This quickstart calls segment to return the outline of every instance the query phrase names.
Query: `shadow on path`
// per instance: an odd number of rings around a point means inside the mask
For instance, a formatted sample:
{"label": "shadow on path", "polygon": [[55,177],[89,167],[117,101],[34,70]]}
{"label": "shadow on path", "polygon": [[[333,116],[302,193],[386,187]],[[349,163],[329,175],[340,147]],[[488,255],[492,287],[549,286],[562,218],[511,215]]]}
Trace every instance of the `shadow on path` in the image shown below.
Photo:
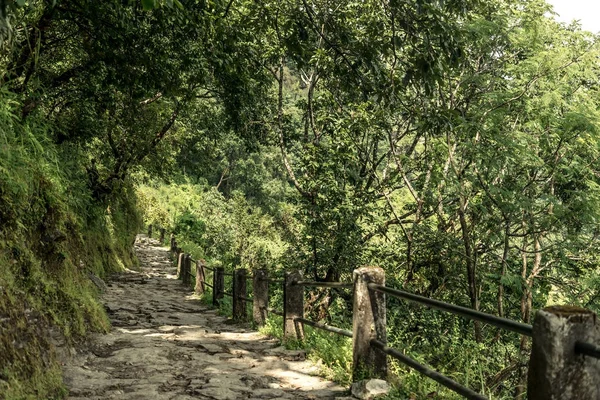
{"label": "shadow on path", "polygon": [[176,271],[168,259],[167,249],[160,247],[157,241],[140,236],[136,242],[136,249],[142,268],[139,272],[127,271],[114,277],[107,285],[103,300],[113,326],[111,334],[91,336],[86,352],[74,356],[64,367],[65,380],[70,392],[69,399],[264,399],[334,399],[345,394],[344,388],[315,376],[317,368],[308,361],[296,360],[299,352],[289,352],[278,346],[278,342],[240,325],[233,325],[213,310],[192,298],[192,292],[184,288],[175,278]]}

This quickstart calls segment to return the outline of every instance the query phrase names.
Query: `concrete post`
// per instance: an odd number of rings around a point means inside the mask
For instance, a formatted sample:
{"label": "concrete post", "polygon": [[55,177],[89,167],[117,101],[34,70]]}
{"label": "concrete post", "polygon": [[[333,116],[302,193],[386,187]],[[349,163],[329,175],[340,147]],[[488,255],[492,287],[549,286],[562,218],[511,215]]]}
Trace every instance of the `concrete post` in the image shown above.
{"label": "concrete post", "polygon": [[173,253],[176,247],[176,243],[174,234],[171,234],[170,239],[170,252]]}
{"label": "concrete post", "polygon": [[366,377],[364,376],[386,379],[387,375],[387,358],[385,354],[370,345],[371,339],[376,339],[386,344],[386,311],[385,294],[369,290],[368,283],[373,283],[379,285],[385,285],[385,271],[379,267],[361,267],[353,271],[354,289],[353,312],[353,380],[357,381]]}
{"label": "concrete post", "polygon": [[201,259],[202,260],[197,260],[196,265],[196,277],[195,288],[194,290],[196,294],[203,294],[205,291],[205,274],[204,265],[205,261]]}
{"label": "concrete post", "polygon": [[595,313],[585,309],[569,306],[551,306],[537,312],[534,319],[533,330],[532,348],[529,366],[527,394],[529,400],[600,400],[600,360],[575,353],[575,345],[577,341],[592,343],[600,343],[600,324]]}
{"label": "concrete post", "polygon": [[151,224],[149,224],[148,227],[148,235],[147,233],[148,238],[151,238],[152,236],[153,228]]}
{"label": "concrete post", "polygon": [[244,321],[247,319],[247,312],[246,301],[239,297],[247,297],[247,273],[246,269],[234,269],[233,286],[233,320]]}
{"label": "concrete post", "polygon": [[187,287],[189,287],[191,279],[190,280],[191,264],[191,256],[190,254],[186,254],[184,258],[184,261],[182,273],[182,280],[183,284]]}
{"label": "concrete post", "polygon": [[218,267],[214,269],[213,278],[213,305],[218,305],[220,299],[224,297],[224,267]]}
{"label": "concrete post", "polygon": [[265,324],[267,315],[269,282],[266,280],[268,275],[266,269],[259,269],[254,272],[253,285],[253,319],[257,326],[262,326]]}
{"label": "concrete post", "polygon": [[165,230],[166,229],[162,228],[160,230],[160,236],[159,240],[161,244],[164,243],[165,237]]}
{"label": "concrete post", "polygon": [[173,249],[171,254],[174,258],[176,261],[179,253],[178,250],[178,244],[176,240],[174,240],[173,243]]}
{"label": "concrete post", "polygon": [[182,271],[184,267],[183,265],[185,261],[185,253],[181,252],[179,248],[177,254],[178,254],[177,261],[177,279],[181,279],[182,277]]}
{"label": "concrete post", "polygon": [[292,272],[286,272],[285,276],[284,295],[284,339],[290,339],[303,340],[304,336],[303,325],[294,321],[295,318],[304,318],[304,290],[303,286],[297,285],[295,283],[302,280],[302,274],[299,270]]}

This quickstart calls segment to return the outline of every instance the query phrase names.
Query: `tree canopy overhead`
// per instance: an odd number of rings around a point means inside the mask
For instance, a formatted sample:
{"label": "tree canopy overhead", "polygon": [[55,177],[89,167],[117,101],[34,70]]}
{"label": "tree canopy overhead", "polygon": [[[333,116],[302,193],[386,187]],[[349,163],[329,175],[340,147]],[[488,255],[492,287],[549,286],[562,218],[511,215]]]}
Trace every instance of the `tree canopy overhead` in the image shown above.
{"label": "tree canopy overhead", "polygon": [[[572,25],[559,24],[548,16],[551,7],[542,0],[333,1],[329,0],[143,0],[139,1],[17,0],[0,3],[0,98],[7,104],[6,117],[16,126],[45,126],[41,147],[51,149],[89,203],[74,205],[88,219],[91,207],[114,216],[131,204],[133,185],[146,221],[159,223],[187,236],[187,243],[212,261],[231,267],[301,269],[316,280],[344,280],[358,265],[377,264],[385,268],[391,285],[529,323],[534,310],[552,302],[570,302],[598,310],[600,303],[597,245],[600,213],[599,50],[597,37]],[[487,344],[489,360],[508,376],[520,397],[526,372],[521,357],[529,350],[527,340],[510,336],[500,338],[494,329],[476,324],[469,326],[416,312],[457,332],[450,341],[476,346]],[[417,351],[446,345],[414,318],[394,332],[400,341],[412,330],[424,330],[421,342],[412,344]],[[337,318],[331,308],[343,295],[315,297],[308,307],[323,318]],[[490,391],[507,392],[498,377],[487,374],[479,383]],[[490,356],[503,345],[503,356]],[[415,315],[415,311],[401,305],[401,311]],[[438,363],[453,363],[451,354]]]}

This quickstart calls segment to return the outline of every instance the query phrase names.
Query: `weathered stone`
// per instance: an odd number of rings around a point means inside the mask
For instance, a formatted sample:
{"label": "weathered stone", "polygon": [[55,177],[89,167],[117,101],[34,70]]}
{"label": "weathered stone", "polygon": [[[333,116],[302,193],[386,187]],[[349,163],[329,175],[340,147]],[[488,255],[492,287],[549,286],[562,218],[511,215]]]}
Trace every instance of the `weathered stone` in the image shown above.
{"label": "weathered stone", "polygon": [[107,287],[105,283],[102,279],[90,272],[88,275],[89,279],[93,282],[96,287],[102,292],[106,291]]}
{"label": "weathered stone", "polygon": [[191,278],[190,280],[191,264],[191,255],[189,254],[185,254],[184,258],[183,263],[181,274],[182,282],[187,288],[190,284]]}
{"label": "weathered stone", "polygon": [[178,257],[177,270],[177,279],[181,279],[182,269],[183,269],[183,265],[185,258],[185,254],[180,252]]}
{"label": "weathered stone", "polygon": [[219,300],[223,298],[224,294],[224,267],[216,267],[213,273],[213,305],[219,305]]}
{"label": "weathered stone", "polygon": [[206,281],[204,265],[206,264],[205,260],[201,259],[196,262],[196,277],[195,288],[194,290],[196,294],[203,294],[205,291],[205,281]]}
{"label": "weathered stone", "polygon": [[246,301],[241,297],[247,297],[247,284],[246,280],[247,272],[245,269],[237,269],[234,271],[233,284],[233,319],[237,321],[245,321],[247,318],[247,312]]}
{"label": "weathered stone", "polygon": [[367,287],[370,282],[378,285],[385,285],[385,271],[379,267],[361,267],[353,271],[354,283],[353,322],[353,379],[358,380],[363,375],[385,378],[387,374],[387,356],[371,346],[370,341],[374,339],[386,343],[386,310],[385,295],[380,292],[372,291]]}
{"label": "weathered stone", "polygon": [[302,360],[306,359],[306,352],[303,350],[288,350],[282,346],[271,349],[265,351],[265,355],[276,356],[285,360],[291,361],[295,361]]}
{"label": "weathered stone", "polygon": [[253,287],[253,319],[257,326],[262,326],[265,324],[267,315],[268,299],[269,282],[266,281],[267,277],[267,269],[260,269],[255,271],[254,270]]}
{"label": "weathered stone", "polygon": [[579,341],[593,343],[600,343],[600,326],[597,322],[597,315],[591,311],[576,307],[564,306],[554,306],[538,311],[534,319],[532,349],[529,367],[528,380],[528,399],[533,400],[600,400],[600,385],[598,381],[600,374],[600,360],[585,356],[575,354],[575,343]]}
{"label": "weathered stone", "polygon": [[373,379],[369,380],[363,380],[352,384],[352,395],[359,399],[364,400],[371,400],[380,397],[384,396],[389,393],[390,388],[389,384],[385,381],[380,379]]}
{"label": "weathered stone", "polygon": [[302,274],[299,270],[292,272],[286,272],[285,278],[284,297],[284,339],[291,339],[302,340],[304,336],[303,325],[295,321],[295,318],[303,318],[304,314],[304,290],[303,286],[297,285],[295,283],[302,280]]}

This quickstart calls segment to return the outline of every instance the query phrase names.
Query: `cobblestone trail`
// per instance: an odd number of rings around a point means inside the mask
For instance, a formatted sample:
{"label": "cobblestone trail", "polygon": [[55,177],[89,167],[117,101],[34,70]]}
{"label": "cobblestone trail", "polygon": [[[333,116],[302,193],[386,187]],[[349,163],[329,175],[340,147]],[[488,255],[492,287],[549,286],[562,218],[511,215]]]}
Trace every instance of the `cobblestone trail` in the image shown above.
{"label": "cobblestone trail", "polygon": [[276,341],[240,325],[233,324],[214,310],[193,298],[191,290],[185,289],[175,277],[176,270],[168,259],[167,249],[160,247],[157,241],[140,236],[136,242],[136,250],[142,267],[140,272],[128,271],[118,275],[108,282],[103,300],[114,327],[109,334],[91,336],[85,350],[73,356],[64,365],[65,380],[70,392],[69,399],[132,399],[215,399],[224,400],[247,399],[334,399],[345,394],[344,388],[315,376],[317,368],[304,358],[302,352],[284,350]]}

